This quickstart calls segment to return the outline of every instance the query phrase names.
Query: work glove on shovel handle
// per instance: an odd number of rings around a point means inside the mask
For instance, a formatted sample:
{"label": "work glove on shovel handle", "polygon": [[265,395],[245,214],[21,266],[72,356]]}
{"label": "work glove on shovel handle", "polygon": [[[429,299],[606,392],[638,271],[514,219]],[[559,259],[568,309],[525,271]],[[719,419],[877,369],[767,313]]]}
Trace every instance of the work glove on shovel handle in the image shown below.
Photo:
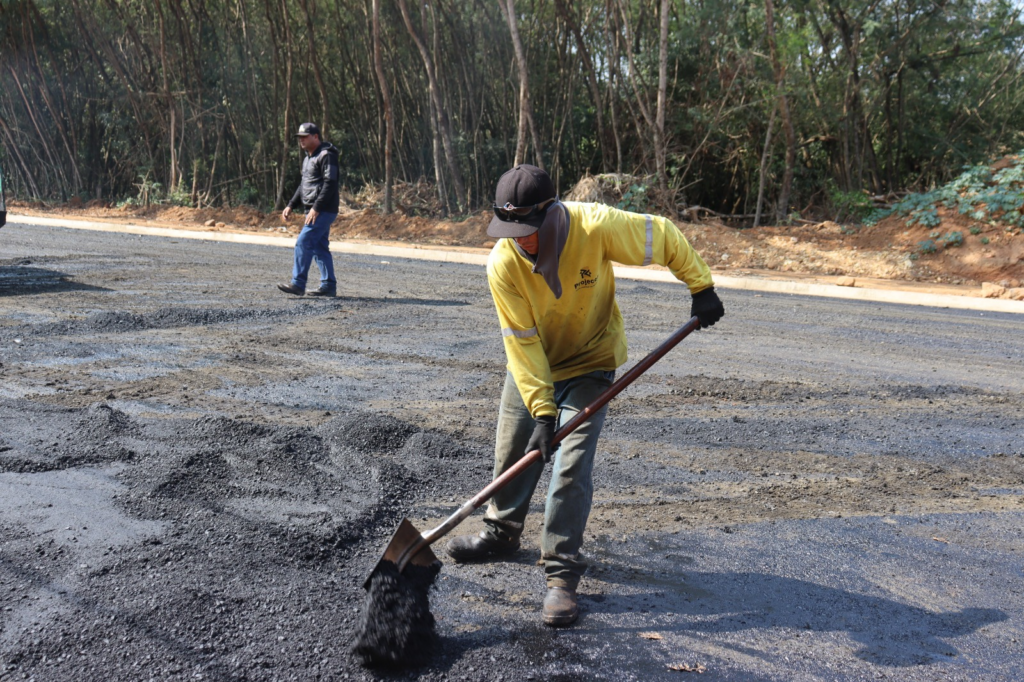
{"label": "work glove on shovel handle", "polygon": [[701,330],[711,326],[723,317],[725,313],[723,304],[715,292],[713,287],[711,287],[692,295],[691,317],[695,316],[699,318]]}
{"label": "work glove on shovel handle", "polygon": [[526,448],[526,454],[539,449],[545,463],[550,462],[555,448],[552,447],[551,443],[554,437],[556,428],[556,420],[555,416],[546,415],[535,417],[536,424]]}

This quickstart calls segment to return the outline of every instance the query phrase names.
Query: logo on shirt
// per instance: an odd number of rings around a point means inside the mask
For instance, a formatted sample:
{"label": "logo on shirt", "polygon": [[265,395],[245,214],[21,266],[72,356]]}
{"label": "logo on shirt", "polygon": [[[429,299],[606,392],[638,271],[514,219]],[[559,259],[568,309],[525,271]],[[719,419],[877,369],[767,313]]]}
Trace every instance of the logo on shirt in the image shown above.
{"label": "logo on shirt", "polygon": [[580,281],[574,284],[574,289],[578,290],[582,288],[591,288],[595,286],[598,280],[598,278],[592,275],[591,271],[586,268],[580,268]]}

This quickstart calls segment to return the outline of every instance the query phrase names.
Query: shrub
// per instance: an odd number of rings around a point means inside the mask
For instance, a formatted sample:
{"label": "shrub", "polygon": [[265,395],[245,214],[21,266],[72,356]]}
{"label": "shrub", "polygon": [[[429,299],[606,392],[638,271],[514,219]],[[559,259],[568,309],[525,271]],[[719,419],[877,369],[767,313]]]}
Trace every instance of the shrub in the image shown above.
{"label": "shrub", "polygon": [[148,169],[146,173],[138,175],[139,182],[134,186],[138,189],[138,193],[135,199],[135,204],[145,207],[147,207],[152,203],[160,203],[155,200],[159,195],[163,187],[162,183],[160,183],[150,178]]}
{"label": "shrub", "polygon": [[888,209],[877,212],[870,218],[876,222],[891,214],[905,216],[907,225],[912,226],[916,224],[926,227],[935,227],[939,225],[938,208],[955,210],[961,215],[967,215],[973,220],[990,222],[1001,221],[1017,228],[1024,228],[1024,149],[1014,164],[995,172],[986,164],[965,167],[961,175],[948,184],[927,192],[909,195]]}
{"label": "shrub", "polygon": [[829,189],[829,197],[835,216],[836,222],[853,221],[859,222],[864,221],[873,215],[873,205],[870,197],[864,193],[859,191],[846,192],[839,190],[833,183]]}
{"label": "shrub", "polygon": [[647,192],[649,187],[645,184],[634,183],[624,192],[620,201],[616,204],[616,208],[634,212],[642,212],[646,209],[648,202]]}
{"label": "shrub", "polygon": [[247,180],[242,183],[242,187],[235,192],[235,199],[237,203],[255,206],[259,206],[260,192]]}
{"label": "shrub", "polygon": [[940,240],[946,248],[962,245],[964,241],[962,231],[953,231],[955,232],[950,232],[943,236]]}
{"label": "shrub", "polygon": [[165,203],[176,206],[191,206],[191,197],[189,192],[181,185],[174,191],[168,193]]}

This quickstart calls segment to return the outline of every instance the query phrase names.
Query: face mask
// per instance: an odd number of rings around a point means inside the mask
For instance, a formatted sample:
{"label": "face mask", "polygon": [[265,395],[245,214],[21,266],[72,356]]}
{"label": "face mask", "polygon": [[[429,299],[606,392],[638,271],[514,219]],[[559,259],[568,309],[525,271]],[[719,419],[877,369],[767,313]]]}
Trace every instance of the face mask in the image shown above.
{"label": "face mask", "polygon": [[538,252],[535,260],[513,241],[514,246],[521,254],[534,261],[533,273],[541,275],[556,298],[559,299],[562,293],[562,288],[558,275],[560,256],[564,248],[569,232],[569,219],[568,210],[560,201],[556,200],[547,209],[544,221],[538,231]]}

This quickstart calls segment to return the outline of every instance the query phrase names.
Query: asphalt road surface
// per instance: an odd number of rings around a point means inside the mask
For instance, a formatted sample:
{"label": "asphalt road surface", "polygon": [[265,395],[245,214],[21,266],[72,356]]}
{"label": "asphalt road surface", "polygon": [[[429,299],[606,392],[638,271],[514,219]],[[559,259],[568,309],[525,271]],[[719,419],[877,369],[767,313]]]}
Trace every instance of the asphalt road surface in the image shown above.
{"label": "asphalt road surface", "polygon": [[[542,498],[538,493],[519,555],[495,564],[445,565],[431,598],[440,638],[426,666],[396,671],[365,671],[349,652],[363,597],[361,583],[402,516],[426,531],[487,483],[505,358],[482,267],[358,256],[338,256],[339,299],[291,299],[274,288],[289,277],[291,253],[288,249],[12,225],[0,235],[0,680],[681,680],[1020,680],[1024,666],[1024,316],[722,290],[728,314],[714,329],[695,333],[612,403],[595,466],[596,493],[584,549],[591,567],[581,586],[582,617],[572,629],[550,630],[538,618],[545,585],[537,560]],[[661,342],[688,317],[689,297],[681,285],[618,282],[634,361]],[[477,514],[461,530],[479,529]]]}

